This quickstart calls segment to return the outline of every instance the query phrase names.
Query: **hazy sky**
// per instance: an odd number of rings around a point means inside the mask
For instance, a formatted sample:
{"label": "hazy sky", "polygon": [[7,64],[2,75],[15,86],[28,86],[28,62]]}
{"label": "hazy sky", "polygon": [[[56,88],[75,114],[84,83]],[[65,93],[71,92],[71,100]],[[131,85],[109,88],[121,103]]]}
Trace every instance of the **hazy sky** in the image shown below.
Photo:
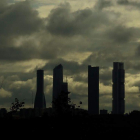
{"label": "hazy sky", "polygon": [[100,109],[106,109],[110,112],[112,109],[112,70],[113,62],[124,62],[125,72],[125,106],[126,112],[134,110],[140,110],[140,95],[139,91],[140,81],[140,4],[139,0],[26,0],[0,0],[0,87],[1,85],[0,94],[0,107],[10,108],[11,103],[17,98],[21,101],[25,100],[25,107],[32,107],[32,92],[35,97],[36,89],[36,69],[40,68],[45,70],[44,81],[45,86],[44,90],[46,99],[47,107],[51,107],[52,91],[52,78],[53,68],[60,63],[63,65],[64,73],[64,83],[66,80],[67,75],[68,81],[71,100],[79,106],[79,100],[83,102],[81,108],[87,109],[87,75],[88,65],[100,67]]}

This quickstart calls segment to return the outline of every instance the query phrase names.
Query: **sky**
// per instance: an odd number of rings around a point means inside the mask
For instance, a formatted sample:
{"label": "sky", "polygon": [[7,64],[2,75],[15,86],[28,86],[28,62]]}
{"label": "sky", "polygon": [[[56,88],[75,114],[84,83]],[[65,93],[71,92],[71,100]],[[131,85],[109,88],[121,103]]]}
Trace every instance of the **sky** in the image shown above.
{"label": "sky", "polygon": [[107,109],[110,113],[112,110],[112,76],[113,62],[124,62],[125,74],[125,113],[129,113],[133,110],[140,110],[140,94],[139,90],[140,82],[140,20],[139,16],[140,14],[140,2],[136,0],[59,0],[0,0],[0,108],[5,108],[9,109],[15,98],[17,98],[21,101],[25,101],[25,108],[29,108],[33,107],[32,100],[33,102],[36,92],[36,69],[44,69],[44,92],[46,100],[46,106],[51,108],[53,75],[53,68],[59,64],[63,64],[63,73],[64,77],[63,81],[66,82],[66,76],[67,78],[69,91],[71,92],[69,96],[73,102],[78,106],[80,101],[84,102],[80,107],[87,110],[88,106],[88,94],[87,85],[88,65],[95,66],[99,66],[100,69],[99,74],[100,79],[99,94],[99,109]]}

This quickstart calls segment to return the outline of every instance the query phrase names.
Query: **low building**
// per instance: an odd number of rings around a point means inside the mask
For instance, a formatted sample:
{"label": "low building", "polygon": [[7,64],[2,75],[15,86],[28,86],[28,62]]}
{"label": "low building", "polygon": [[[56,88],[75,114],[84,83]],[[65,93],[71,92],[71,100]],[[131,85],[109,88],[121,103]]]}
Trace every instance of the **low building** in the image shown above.
{"label": "low building", "polygon": [[0,117],[5,117],[7,113],[7,112],[6,108],[0,108]]}

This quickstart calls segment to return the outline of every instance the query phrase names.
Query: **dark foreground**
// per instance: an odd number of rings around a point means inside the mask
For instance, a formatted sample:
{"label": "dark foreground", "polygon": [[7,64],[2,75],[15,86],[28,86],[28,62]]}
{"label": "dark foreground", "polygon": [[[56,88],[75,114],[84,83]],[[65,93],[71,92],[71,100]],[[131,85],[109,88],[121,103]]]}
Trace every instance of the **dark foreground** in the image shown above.
{"label": "dark foreground", "polygon": [[140,115],[130,115],[126,116],[116,115],[101,115],[97,116],[89,116],[81,117],[83,116],[65,117],[50,117],[46,116],[37,118],[23,119],[6,118],[0,119],[0,127],[1,131],[0,132],[1,136],[9,136],[12,138],[20,139],[23,138],[29,138],[29,136],[33,138],[46,139],[55,139],[68,140],[77,139],[75,140],[91,139],[95,140],[100,139],[104,139],[106,138],[110,140],[117,139],[129,139],[133,140],[136,139],[140,139]]}

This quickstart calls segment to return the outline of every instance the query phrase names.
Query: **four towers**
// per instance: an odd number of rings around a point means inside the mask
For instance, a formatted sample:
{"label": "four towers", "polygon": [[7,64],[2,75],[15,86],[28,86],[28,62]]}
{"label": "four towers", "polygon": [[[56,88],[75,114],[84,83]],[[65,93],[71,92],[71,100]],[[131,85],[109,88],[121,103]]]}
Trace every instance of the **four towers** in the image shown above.
{"label": "four towers", "polygon": [[[112,90],[112,99],[113,97],[112,104],[112,113],[115,114],[124,114],[125,108],[125,99],[124,101],[125,95],[125,88],[124,84],[125,80],[125,75],[124,64],[121,62],[115,62],[113,63],[112,78],[112,83],[113,81]],[[99,67],[91,67],[89,64],[88,69],[88,110],[89,114],[99,114]],[[63,66],[60,64],[54,68],[53,71],[53,91],[52,100],[54,101],[62,91],[66,93],[70,93],[68,91],[68,83],[63,83]],[[46,104],[44,92],[44,71],[42,70],[37,70],[37,90],[35,98],[34,107],[35,109],[39,108],[40,109],[46,108]],[[68,104],[67,99],[68,101],[68,94],[66,94],[66,104]],[[53,103],[52,106],[53,107],[54,107]]]}

